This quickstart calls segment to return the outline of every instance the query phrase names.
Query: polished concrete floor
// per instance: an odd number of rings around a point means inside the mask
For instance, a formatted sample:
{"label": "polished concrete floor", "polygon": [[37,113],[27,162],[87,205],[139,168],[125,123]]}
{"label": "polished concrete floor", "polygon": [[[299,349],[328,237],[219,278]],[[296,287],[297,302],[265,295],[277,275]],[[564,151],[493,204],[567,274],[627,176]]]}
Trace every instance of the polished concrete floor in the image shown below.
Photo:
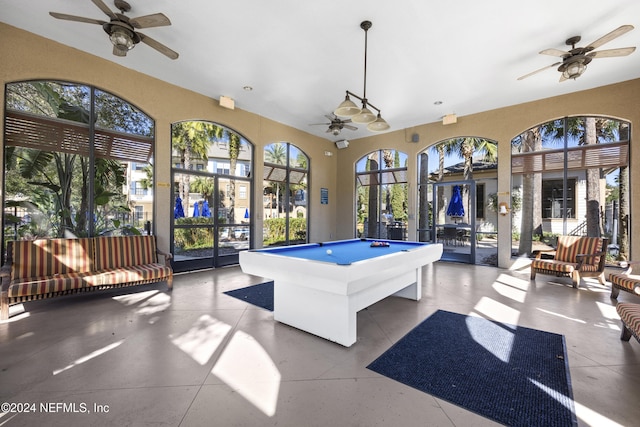
{"label": "polished concrete floor", "polygon": [[[608,289],[590,280],[577,290],[571,287],[569,280],[539,275],[536,282],[529,282],[526,264],[506,271],[492,267],[439,262],[423,269],[423,299],[419,302],[390,297],[358,313],[358,342],[349,349],[273,321],[272,313],[224,295],[224,291],[262,282],[261,278],[245,275],[236,267],[177,275],[173,293],[165,293],[166,284],[147,285],[126,292],[107,292],[39,301],[13,307],[11,320],[0,322],[0,402],[13,402],[8,413],[3,405],[0,426],[459,426],[496,425],[489,420],[370,371],[365,367],[415,326],[438,309],[474,315],[565,335],[579,426],[640,426],[640,343],[619,341],[620,324]],[[640,303],[640,297],[624,293],[618,299]]]}

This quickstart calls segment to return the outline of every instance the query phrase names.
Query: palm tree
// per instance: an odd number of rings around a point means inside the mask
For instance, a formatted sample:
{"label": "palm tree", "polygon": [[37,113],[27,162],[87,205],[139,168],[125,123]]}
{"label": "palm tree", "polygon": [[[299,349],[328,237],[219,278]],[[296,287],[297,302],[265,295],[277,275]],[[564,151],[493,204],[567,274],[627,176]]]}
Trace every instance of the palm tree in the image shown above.
{"label": "palm tree", "polygon": [[[541,203],[542,181],[542,174],[538,172],[526,173],[523,175],[522,206],[522,211],[518,254],[531,254],[532,250],[534,234],[542,235],[542,208]],[[525,153],[541,151],[542,145],[541,127],[536,127],[526,131],[513,141],[514,148]]]}
{"label": "palm tree", "polygon": [[[192,169],[192,157],[195,156],[205,161],[208,160],[208,153],[212,139],[222,135],[222,128],[212,123],[199,121],[187,121],[178,123],[172,125],[172,143],[173,149],[179,153],[182,166],[186,171]],[[189,206],[190,176],[184,173],[180,182],[179,194],[183,202],[184,206]]]}
{"label": "palm tree", "polygon": [[[230,175],[235,175],[236,166],[241,147],[241,139],[239,135],[231,132],[227,132],[229,143]],[[231,178],[229,184],[228,211],[228,223],[232,224],[235,223],[235,180]]]}
{"label": "palm tree", "polygon": [[[287,148],[285,144],[281,143],[273,143],[265,148],[265,162],[270,163],[276,165],[285,165],[287,158]],[[273,181],[271,182],[272,190],[272,195],[275,189],[276,196],[275,200],[277,205],[278,213],[281,206],[280,198],[280,194],[283,183],[281,182]],[[270,208],[273,209],[273,201],[271,201]]]}
{"label": "palm tree", "polygon": [[[619,237],[618,241],[619,247],[619,260],[629,260],[629,169],[626,165],[620,167],[619,178],[618,176],[619,194],[619,225],[618,229]],[[621,141],[629,141],[630,135],[630,127],[628,122],[620,122],[619,137]]]}
{"label": "palm tree", "polygon": [[[463,175],[463,179],[469,181],[473,179],[473,158],[475,153],[481,155],[483,160],[489,162],[495,162],[497,159],[497,144],[493,141],[482,138],[474,137],[464,137],[444,142],[452,146],[444,150],[457,155],[462,158],[464,162]],[[469,190],[467,186],[463,186],[462,197],[464,206],[468,208],[465,211],[465,216],[469,215]],[[464,222],[469,222],[470,218],[466,218]]]}

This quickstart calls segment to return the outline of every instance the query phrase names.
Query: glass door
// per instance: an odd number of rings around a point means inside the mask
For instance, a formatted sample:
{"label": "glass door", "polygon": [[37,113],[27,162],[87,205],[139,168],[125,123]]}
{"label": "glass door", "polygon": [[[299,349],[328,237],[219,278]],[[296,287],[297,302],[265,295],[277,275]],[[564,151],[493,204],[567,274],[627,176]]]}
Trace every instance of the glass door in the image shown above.
{"label": "glass door", "polygon": [[442,260],[476,264],[476,203],[471,201],[476,201],[476,185],[474,181],[453,181],[433,184],[433,209],[431,217],[431,238],[433,243],[443,243],[443,253]]}

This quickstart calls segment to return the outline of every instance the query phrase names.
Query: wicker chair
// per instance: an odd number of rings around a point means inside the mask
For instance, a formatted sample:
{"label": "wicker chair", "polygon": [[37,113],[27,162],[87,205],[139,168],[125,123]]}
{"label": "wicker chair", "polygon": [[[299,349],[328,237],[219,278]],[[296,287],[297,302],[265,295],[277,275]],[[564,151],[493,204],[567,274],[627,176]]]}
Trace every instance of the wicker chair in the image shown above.
{"label": "wicker chair", "polygon": [[[560,277],[571,277],[574,288],[578,288],[582,277],[596,277],[602,285],[606,285],[604,273],[606,250],[608,243],[608,239],[596,237],[576,236],[558,236],[557,250],[539,251],[531,264],[531,280],[535,280],[536,273],[540,273]],[[553,259],[542,258],[543,253],[554,253]]]}

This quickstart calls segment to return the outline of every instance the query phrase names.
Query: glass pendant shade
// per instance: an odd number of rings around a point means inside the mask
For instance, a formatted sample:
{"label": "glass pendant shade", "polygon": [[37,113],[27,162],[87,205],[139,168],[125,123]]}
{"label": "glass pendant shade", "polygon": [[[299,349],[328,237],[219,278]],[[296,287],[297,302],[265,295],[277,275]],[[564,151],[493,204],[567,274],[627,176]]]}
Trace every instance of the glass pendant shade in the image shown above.
{"label": "glass pendant shade", "polygon": [[575,79],[583,74],[586,69],[586,65],[581,62],[573,62],[575,63],[569,65],[565,70],[563,73],[563,77],[567,79]]}
{"label": "glass pendant shade", "polygon": [[357,114],[351,118],[352,122],[359,124],[368,124],[374,122],[376,119],[376,115],[369,110],[366,106],[363,106],[362,110]]}
{"label": "glass pendant shade", "polygon": [[387,130],[391,127],[390,126],[382,117],[379,113],[376,119],[376,120],[368,124],[367,129],[370,131],[375,132],[379,132]]}
{"label": "glass pendant shade", "polygon": [[334,115],[341,117],[351,117],[361,112],[361,108],[358,107],[355,103],[351,101],[347,94],[344,101],[334,110]]}
{"label": "glass pendant shade", "polygon": [[130,50],[134,47],[134,43],[131,36],[125,29],[119,28],[115,28],[109,37],[112,44],[121,50]]}

